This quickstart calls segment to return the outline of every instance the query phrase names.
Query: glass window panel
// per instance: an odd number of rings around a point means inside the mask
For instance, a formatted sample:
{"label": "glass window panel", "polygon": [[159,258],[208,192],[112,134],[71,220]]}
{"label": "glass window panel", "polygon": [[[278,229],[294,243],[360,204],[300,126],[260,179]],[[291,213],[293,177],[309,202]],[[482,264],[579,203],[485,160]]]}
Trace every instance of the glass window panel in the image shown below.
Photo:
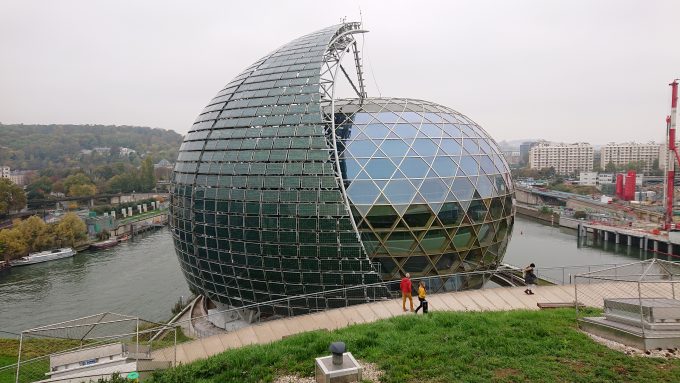
{"label": "glass window panel", "polygon": [[366,125],[363,129],[364,133],[370,138],[384,138],[388,136],[389,131],[385,125],[377,123],[373,124]]}
{"label": "glass window panel", "polygon": [[439,156],[433,161],[432,167],[437,173],[441,177],[450,177],[455,176],[458,165],[451,159],[452,158]]}
{"label": "glass window panel", "polygon": [[420,242],[421,246],[428,254],[437,253],[441,252],[445,245],[448,241],[448,237],[446,235],[444,230],[428,230]]}
{"label": "glass window panel", "polygon": [[399,169],[409,178],[420,178],[425,177],[430,167],[421,159],[417,158],[407,158],[400,164]]}
{"label": "glass window panel", "polygon": [[371,208],[366,217],[369,223],[375,228],[388,228],[392,227],[398,218],[396,211],[389,205],[376,205]]}
{"label": "glass window panel", "polygon": [[415,196],[416,190],[411,183],[407,180],[391,180],[387,185],[384,190],[385,196],[389,199],[391,203],[396,204],[406,204],[410,202],[413,198]]}
{"label": "glass window panel", "polygon": [[433,215],[427,205],[423,204],[415,204],[408,207],[403,217],[407,224],[411,227],[425,227],[430,220]]}
{"label": "glass window panel", "polygon": [[487,210],[486,206],[484,204],[480,199],[472,201],[468,210],[468,216],[474,221],[480,223],[484,221],[486,216]]}
{"label": "glass window panel", "polygon": [[452,188],[453,192],[459,200],[470,200],[472,197],[475,190],[474,187],[466,177],[456,177],[453,183]]}
{"label": "glass window panel", "polygon": [[471,227],[467,226],[458,229],[453,239],[453,243],[457,251],[463,250],[469,248],[472,242],[473,238],[473,232]]}
{"label": "glass window panel", "polygon": [[371,157],[377,148],[373,142],[369,140],[361,140],[357,141],[354,141],[349,145],[347,149],[349,153],[356,157]]}
{"label": "glass window panel", "polygon": [[392,129],[399,137],[404,138],[414,138],[417,136],[418,130],[413,126],[409,124],[395,124],[393,128]]}
{"label": "glass window panel", "polygon": [[412,146],[420,156],[432,156],[436,154],[437,150],[437,146],[432,140],[428,139],[417,139],[413,142]]}
{"label": "glass window panel", "polygon": [[491,182],[486,175],[481,175],[478,179],[477,186],[477,190],[482,198],[489,198],[493,196],[494,192],[493,186]]}
{"label": "glass window panel", "polygon": [[453,155],[460,155],[461,153],[461,147],[459,142],[455,139],[443,138],[440,145],[443,150],[446,154]]}
{"label": "glass window panel", "polygon": [[430,137],[442,137],[443,133],[441,129],[436,125],[432,124],[422,124],[421,127],[420,131],[426,135]]}
{"label": "glass window panel", "polygon": [[375,200],[380,192],[376,185],[371,181],[365,181],[359,180],[352,182],[347,190],[347,194],[349,198],[353,203],[358,204],[372,204]]}
{"label": "glass window panel", "polygon": [[430,264],[428,257],[424,256],[412,256],[404,263],[403,267],[404,271],[415,274],[413,275],[421,274],[425,271]]}
{"label": "glass window panel", "polygon": [[423,119],[422,115],[419,114],[415,112],[410,112],[406,111],[401,114],[402,119],[403,119],[408,122],[411,123],[419,124]]}
{"label": "glass window panel", "polygon": [[387,156],[394,157],[401,157],[405,156],[408,150],[408,145],[404,141],[397,139],[389,139],[384,141],[380,146],[381,151],[384,152]]}
{"label": "glass window panel", "polygon": [[481,167],[483,172],[487,174],[493,174],[498,173],[498,171],[489,157],[485,156],[480,156],[482,157],[479,157]]}
{"label": "glass window panel", "polygon": [[443,204],[438,214],[438,218],[439,218],[443,225],[455,225],[459,224],[462,220],[464,213],[460,205],[456,202],[448,202]]}
{"label": "glass window panel", "polygon": [[478,165],[476,160],[471,156],[462,156],[460,162],[460,168],[464,171],[466,175],[473,176],[478,175],[479,173]]}
{"label": "glass window panel", "polygon": [[420,187],[419,191],[422,196],[429,202],[439,202],[443,201],[448,192],[446,185],[441,180],[437,179],[425,179]]}
{"label": "glass window panel", "polygon": [[388,159],[376,158],[378,159],[373,159],[369,160],[364,169],[373,179],[389,179],[394,172],[397,167]]}
{"label": "glass window panel", "polygon": [[415,245],[415,239],[410,232],[393,232],[385,242],[385,246],[391,255],[406,255],[410,253],[410,249]]}

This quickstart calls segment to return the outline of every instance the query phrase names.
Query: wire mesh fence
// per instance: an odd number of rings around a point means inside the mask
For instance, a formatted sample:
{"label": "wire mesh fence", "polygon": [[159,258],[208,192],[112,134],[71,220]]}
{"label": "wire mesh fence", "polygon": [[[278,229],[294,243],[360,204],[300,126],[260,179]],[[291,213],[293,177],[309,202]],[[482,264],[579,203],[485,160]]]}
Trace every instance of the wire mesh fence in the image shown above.
{"label": "wire mesh fence", "polygon": [[[101,378],[109,378],[113,372],[119,372],[124,376],[128,373],[155,369],[174,365],[173,359],[160,364],[154,361],[151,354],[154,349],[177,345],[177,327],[164,325],[129,316],[112,313],[99,314],[27,330],[20,333],[18,359],[17,364],[0,368],[0,376],[7,376],[12,369],[15,373],[11,381],[17,383],[44,381],[54,382],[83,381],[96,381]],[[154,338],[154,335],[163,332],[162,336]]]}
{"label": "wire mesh fence", "polygon": [[[601,317],[616,324],[619,331],[640,335],[644,338],[654,331],[672,325],[679,325],[680,315],[680,265],[672,262],[655,259],[617,266],[578,275],[574,279],[576,301],[583,305],[602,309]],[[576,305],[577,319],[582,319],[594,313],[582,310]]]}

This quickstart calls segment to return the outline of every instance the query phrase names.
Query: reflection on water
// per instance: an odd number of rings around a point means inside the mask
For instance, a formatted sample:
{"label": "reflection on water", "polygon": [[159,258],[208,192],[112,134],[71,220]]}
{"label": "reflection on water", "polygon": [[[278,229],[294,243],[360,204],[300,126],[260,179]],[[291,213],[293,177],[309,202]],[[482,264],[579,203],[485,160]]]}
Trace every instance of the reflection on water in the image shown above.
{"label": "reflection on water", "polygon": [[11,269],[0,273],[0,330],[15,332],[34,327],[107,311],[139,316],[149,320],[166,320],[171,316],[170,309],[180,296],[188,297],[189,292],[176,258],[169,230],[165,228],[159,231],[143,235],[110,249],[94,252],[84,251],[71,258]]}
{"label": "reflection on water", "polygon": [[[579,246],[575,230],[542,224],[523,217],[516,217],[514,232],[503,262],[518,266],[524,266],[533,262],[539,267],[548,267],[572,265],[595,265],[628,263],[655,257],[653,253],[637,248],[609,243],[595,242],[591,239]],[[662,259],[670,259],[665,256],[658,256]]]}

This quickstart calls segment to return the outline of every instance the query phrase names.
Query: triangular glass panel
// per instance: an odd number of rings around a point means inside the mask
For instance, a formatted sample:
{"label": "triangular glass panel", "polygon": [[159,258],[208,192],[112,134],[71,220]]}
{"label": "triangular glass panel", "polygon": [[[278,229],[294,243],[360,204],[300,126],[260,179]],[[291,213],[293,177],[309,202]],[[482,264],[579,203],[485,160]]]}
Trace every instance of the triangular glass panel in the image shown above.
{"label": "triangular glass panel", "polygon": [[443,202],[447,193],[448,193],[448,189],[444,182],[437,178],[429,178],[425,179],[419,189],[419,193],[429,202]]}
{"label": "triangular glass panel", "polygon": [[418,158],[407,158],[399,165],[399,169],[409,178],[424,178],[430,168],[422,159]]}
{"label": "triangular glass panel", "polygon": [[428,270],[428,267],[430,263],[426,256],[410,256],[407,260],[403,265],[403,269],[408,272],[414,275],[421,275]]}
{"label": "triangular glass panel", "polygon": [[419,193],[416,193],[412,202],[413,203],[427,203],[426,199]]}
{"label": "triangular glass panel", "polygon": [[433,156],[437,153],[438,147],[431,139],[427,138],[418,138],[413,142],[412,147],[419,155],[424,157],[427,156]]}
{"label": "triangular glass panel", "polygon": [[377,145],[370,140],[353,140],[347,147],[346,153],[347,152],[351,153],[352,156],[357,157],[372,157],[373,153],[377,150]]}
{"label": "triangular glass panel", "polygon": [[416,190],[408,180],[403,179],[399,179],[395,180],[393,178],[384,189],[384,193],[393,204],[406,204],[411,202],[416,193]]}
{"label": "triangular glass panel", "polygon": [[473,240],[475,236],[474,232],[470,226],[463,226],[458,229],[453,236],[453,241],[452,239],[453,245],[455,250],[460,251],[469,249]]}
{"label": "triangular glass panel", "polygon": [[371,180],[371,178],[366,172],[362,170],[362,171],[358,173],[358,174],[355,178],[355,179],[362,180]]}
{"label": "triangular glass panel", "polygon": [[372,227],[377,228],[391,228],[394,224],[398,217],[396,211],[389,205],[374,205],[371,209],[365,218],[368,220]]}
{"label": "triangular glass panel", "polygon": [[394,140],[390,139],[382,142],[380,148],[386,155],[386,157],[395,158],[401,157],[405,156],[408,151],[408,145],[402,140]]}
{"label": "triangular glass panel", "polygon": [[444,230],[433,229],[435,230],[428,230],[424,237],[420,240],[420,244],[427,254],[439,253],[443,248],[445,244],[449,242],[449,239]]}
{"label": "triangular glass panel", "polygon": [[431,166],[438,175],[440,177],[452,177],[456,175],[457,165],[451,158],[447,157],[437,156],[434,160]]}
{"label": "triangular glass panel", "polygon": [[370,205],[351,205],[355,206],[362,216],[366,216],[366,215],[372,206]]}
{"label": "triangular glass panel", "polygon": [[385,158],[371,158],[363,169],[374,179],[390,179],[396,168],[396,166],[389,159]]}
{"label": "triangular glass panel", "polygon": [[474,191],[474,187],[467,177],[456,177],[451,188],[457,197],[457,199],[461,201],[465,200],[469,200],[472,198]]}
{"label": "triangular glass panel", "polygon": [[388,181],[386,180],[374,180],[374,183],[382,190],[384,188]]}
{"label": "triangular glass panel", "polygon": [[420,227],[426,227],[433,215],[427,204],[411,204],[403,216],[404,219],[409,226],[413,228]]}
{"label": "triangular glass panel", "polygon": [[407,209],[409,205],[407,204],[397,204],[392,206],[394,207],[394,208],[400,216],[403,216],[404,213]]}
{"label": "triangular glass panel", "polygon": [[375,204],[388,204],[391,202],[381,193],[378,198],[375,202]]}
{"label": "triangular glass panel", "polygon": [[400,229],[408,229],[407,225],[405,223],[402,219],[399,219],[396,226],[395,225],[395,230]]}
{"label": "triangular glass panel", "polygon": [[414,246],[416,241],[412,234],[408,231],[398,231],[390,234],[390,235],[386,242],[386,246],[391,255],[406,255],[410,254],[410,249]]}
{"label": "triangular glass panel", "polygon": [[494,193],[494,189],[492,184],[486,175],[479,175],[477,183],[477,189],[479,193],[482,198],[488,198],[492,197]]}
{"label": "triangular glass panel", "polygon": [[459,164],[460,168],[465,174],[465,175],[472,176],[479,174],[479,167],[477,161],[472,156],[466,155],[461,157]]}
{"label": "triangular glass panel", "polygon": [[347,190],[347,194],[349,198],[354,204],[359,205],[369,205],[373,203],[378,196],[379,192],[380,192],[378,188],[372,181],[364,180],[354,180],[351,184]]}
{"label": "triangular glass panel", "polygon": [[484,203],[480,200],[473,200],[471,203],[467,213],[474,222],[479,223],[484,222],[487,214],[487,208]]}
{"label": "triangular glass panel", "polygon": [[443,202],[430,202],[429,204],[431,209],[432,209],[435,214],[438,214],[440,210],[443,205]]}

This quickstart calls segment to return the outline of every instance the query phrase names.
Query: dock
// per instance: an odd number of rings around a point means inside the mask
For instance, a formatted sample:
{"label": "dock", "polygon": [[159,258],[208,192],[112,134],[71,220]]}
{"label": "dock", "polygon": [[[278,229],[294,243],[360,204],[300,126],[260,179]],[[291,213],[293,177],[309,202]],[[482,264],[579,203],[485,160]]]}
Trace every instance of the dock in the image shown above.
{"label": "dock", "polygon": [[638,229],[607,225],[601,223],[587,222],[582,222],[578,224],[577,233],[577,237],[579,241],[583,240],[589,236],[596,240],[637,248],[667,255],[680,257],[680,244],[674,244],[670,239],[667,233],[663,232],[655,233]]}

